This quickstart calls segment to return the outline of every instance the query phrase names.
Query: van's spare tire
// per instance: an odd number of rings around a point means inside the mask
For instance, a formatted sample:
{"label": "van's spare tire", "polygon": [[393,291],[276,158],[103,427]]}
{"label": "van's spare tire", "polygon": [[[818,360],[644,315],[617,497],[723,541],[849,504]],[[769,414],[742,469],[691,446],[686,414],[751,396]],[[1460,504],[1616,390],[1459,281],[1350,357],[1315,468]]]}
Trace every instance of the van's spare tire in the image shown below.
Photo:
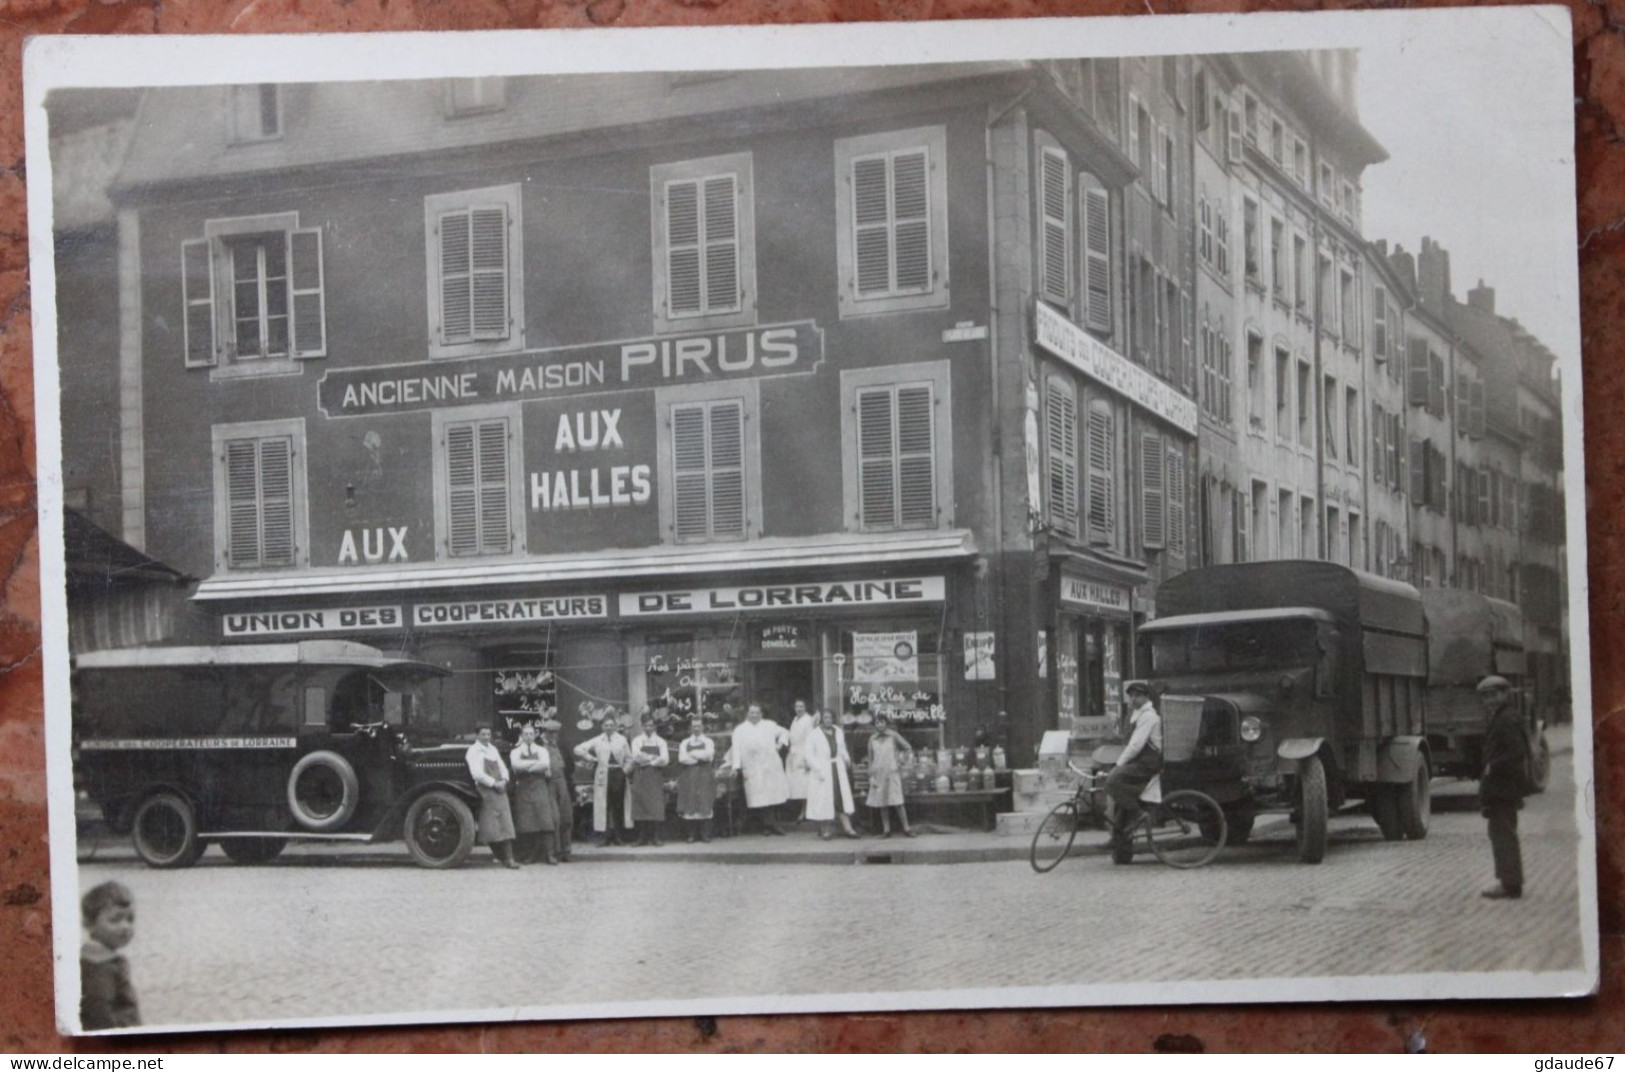
{"label": "van's spare tire", "polygon": [[357,774],[348,760],[336,752],[321,750],[304,755],[294,766],[288,780],[287,793],[288,805],[293,816],[300,825],[312,831],[327,832],[339,829],[353,817],[358,806],[360,790]]}

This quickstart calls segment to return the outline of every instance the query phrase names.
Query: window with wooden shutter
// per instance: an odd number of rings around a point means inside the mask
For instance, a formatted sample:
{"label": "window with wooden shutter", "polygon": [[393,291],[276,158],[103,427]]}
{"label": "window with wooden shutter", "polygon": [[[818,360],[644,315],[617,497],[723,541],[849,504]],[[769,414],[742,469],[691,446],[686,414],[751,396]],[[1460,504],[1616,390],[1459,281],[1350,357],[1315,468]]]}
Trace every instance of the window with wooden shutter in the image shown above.
{"label": "window with wooden shutter", "polygon": [[945,127],[931,127],[843,139],[835,143],[838,223],[837,248],[842,316],[856,316],[947,305],[946,181],[941,168],[946,152]]}
{"label": "window with wooden shutter", "polygon": [[1407,486],[1405,480],[1406,474],[1402,454],[1404,441],[1403,420],[1401,413],[1388,414],[1389,430],[1387,445],[1389,460],[1389,472],[1394,488],[1403,492]]}
{"label": "window with wooden shutter", "polygon": [[1426,504],[1428,500],[1427,461],[1427,441],[1413,438],[1410,442],[1410,484],[1413,500],[1419,504]]}
{"label": "window with wooden shutter", "polygon": [[1467,426],[1469,430],[1469,435],[1475,438],[1482,438],[1486,435],[1485,422],[1486,418],[1485,399],[1485,385],[1481,381],[1472,383],[1470,388]]}
{"label": "window with wooden shutter", "polygon": [[1142,170],[1141,181],[1145,180],[1144,172],[1148,170],[1144,166],[1141,155],[1141,126],[1144,121],[1145,114],[1137,94],[1131,92],[1128,97],[1127,128],[1127,154],[1131,162]]}
{"label": "window with wooden shutter", "polygon": [[1186,459],[1183,446],[1176,442],[1166,443],[1167,548],[1170,554],[1182,557],[1186,554],[1187,525],[1186,516]]}
{"label": "window with wooden shutter", "polygon": [[1242,112],[1239,103],[1232,103],[1229,112],[1227,139],[1227,162],[1232,163],[1240,163],[1243,158],[1244,150],[1242,124]]}
{"label": "window with wooden shutter", "polygon": [[745,435],[746,413],[743,399],[733,398],[673,404],[669,411],[672,470],[672,496],[671,531],[676,542],[701,542],[747,539],[748,532],[747,486]]}
{"label": "window with wooden shutter", "polygon": [[665,188],[667,289],[665,295],[666,315],[673,319],[739,311],[744,301],[740,286],[737,176],[730,174],[667,182]]}
{"label": "window with wooden shutter", "polygon": [[1110,402],[1102,398],[1090,402],[1087,417],[1087,469],[1088,473],[1087,538],[1093,544],[1116,545],[1116,518],[1115,421]]}
{"label": "window with wooden shutter", "polygon": [[1428,356],[1429,378],[1429,387],[1428,410],[1436,416],[1443,418],[1446,412],[1445,391],[1445,367],[1442,355],[1430,351]]}
{"label": "window with wooden shutter", "polygon": [[1086,173],[1079,176],[1082,223],[1083,318],[1085,327],[1092,331],[1109,335],[1113,329],[1113,302],[1110,195],[1106,188],[1094,177]]}
{"label": "window with wooden shutter", "polygon": [[1389,482],[1386,464],[1386,448],[1387,422],[1383,409],[1379,404],[1373,403],[1372,408],[1371,439],[1371,462],[1370,469],[1373,481],[1386,486]]}
{"label": "window with wooden shutter", "polygon": [[1233,511],[1235,532],[1233,562],[1246,562],[1251,560],[1251,507],[1250,496],[1238,489],[1234,495],[1234,506]]}
{"label": "window with wooden shutter", "polygon": [[1078,512],[1077,403],[1072,385],[1057,377],[1049,377],[1046,387],[1045,435],[1048,459],[1050,525],[1057,530],[1070,536],[1078,533]]}
{"label": "window with wooden shutter", "polygon": [[1495,494],[1493,488],[1492,473],[1484,468],[1476,471],[1477,507],[1477,523],[1481,525],[1493,525],[1495,521]]}
{"label": "window with wooden shutter", "polygon": [[303,445],[303,422],[298,419],[215,426],[212,437],[215,459],[215,531],[217,563],[223,571],[298,567],[307,563]]}
{"label": "window with wooden shutter", "polygon": [[305,228],[289,232],[289,280],[294,357],[304,359],[326,356],[325,292],[323,271],[322,232],[320,228]]}
{"label": "window with wooden shutter", "polygon": [[1162,549],[1167,543],[1166,463],[1163,439],[1159,433],[1145,432],[1140,435],[1140,474],[1142,545],[1149,549]]}
{"label": "window with wooden shutter", "polygon": [[208,367],[217,364],[217,351],[215,339],[215,303],[210,252],[211,244],[206,238],[182,242],[182,276],[184,315],[184,350],[186,367]]}
{"label": "window with wooden shutter", "polygon": [[510,427],[506,417],[480,420],[446,422],[441,430],[445,472],[445,549],[451,557],[506,554],[514,549],[510,466]]}
{"label": "window with wooden shutter", "polygon": [[496,352],[523,344],[522,263],[517,244],[521,235],[519,185],[433,195],[424,200],[427,224],[431,331],[430,351],[433,356]]}
{"label": "window with wooden shutter", "polygon": [[1040,293],[1044,299],[1065,308],[1070,306],[1071,217],[1070,170],[1066,155],[1058,149],[1045,147],[1040,150],[1039,166],[1041,238],[1039,251]]}
{"label": "window with wooden shutter", "polygon": [[920,382],[859,389],[856,396],[861,526],[865,530],[933,527],[937,524],[935,453],[935,420],[932,384]]}
{"label": "window with wooden shutter", "polygon": [[1430,392],[1430,374],[1428,346],[1425,339],[1414,338],[1408,340],[1407,404],[1416,407],[1425,407],[1429,404]]}
{"label": "window with wooden shutter", "polygon": [[1374,358],[1378,363],[1387,361],[1389,357],[1386,288],[1377,284],[1374,288],[1374,296],[1372,305],[1373,313],[1373,342],[1372,347]]}

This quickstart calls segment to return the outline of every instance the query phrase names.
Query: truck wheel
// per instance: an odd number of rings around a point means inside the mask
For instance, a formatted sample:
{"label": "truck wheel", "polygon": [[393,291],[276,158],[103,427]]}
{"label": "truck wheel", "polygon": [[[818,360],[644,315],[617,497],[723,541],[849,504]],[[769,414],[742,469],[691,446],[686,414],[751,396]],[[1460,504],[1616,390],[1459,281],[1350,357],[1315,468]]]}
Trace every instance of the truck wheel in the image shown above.
{"label": "truck wheel", "polygon": [[1550,748],[1544,733],[1542,733],[1533,752],[1533,762],[1531,774],[1531,789],[1533,793],[1541,793],[1545,791],[1549,782],[1551,766],[1551,757]]}
{"label": "truck wheel", "polygon": [[1325,769],[1319,756],[1311,756],[1301,762],[1299,770],[1299,817],[1296,840],[1298,858],[1302,863],[1319,864],[1324,857],[1328,835],[1328,802]]}
{"label": "truck wheel", "polygon": [[198,838],[196,816],[193,808],[183,797],[171,792],[160,792],[147,797],[137,807],[133,817],[132,840],[135,850],[144,862],[155,868],[166,869],[189,867],[196,863],[207,846]]}
{"label": "truck wheel", "polygon": [[1399,805],[1399,792],[1403,787],[1386,784],[1380,784],[1374,787],[1368,801],[1369,808],[1385,840],[1393,841],[1402,839],[1404,835],[1400,820]]}
{"label": "truck wheel", "polygon": [[290,774],[287,786],[287,801],[292,815],[303,826],[313,831],[326,832],[340,828],[354,815],[359,801],[360,789],[357,774],[348,760],[336,752],[321,750],[307,754],[298,760]]}
{"label": "truck wheel", "polygon": [[1400,828],[1406,839],[1421,840],[1427,835],[1431,812],[1431,770],[1427,756],[1421,756],[1415,774],[1409,785],[1395,787],[1397,799],[1397,808]]}
{"label": "truck wheel", "polygon": [[433,869],[450,869],[461,865],[472,850],[476,835],[476,824],[472,811],[462,799],[447,791],[433,789],[413,801],[405,815],[403,836],[410,854],[420,866]]}
{"label": "truck wheel", "polygon": [[252,837],[248,838],[218,838],[222,850],[229,859],[240,865],[259,865],[269,863],[281,853],[287,842],[287,838],[273,837]]}

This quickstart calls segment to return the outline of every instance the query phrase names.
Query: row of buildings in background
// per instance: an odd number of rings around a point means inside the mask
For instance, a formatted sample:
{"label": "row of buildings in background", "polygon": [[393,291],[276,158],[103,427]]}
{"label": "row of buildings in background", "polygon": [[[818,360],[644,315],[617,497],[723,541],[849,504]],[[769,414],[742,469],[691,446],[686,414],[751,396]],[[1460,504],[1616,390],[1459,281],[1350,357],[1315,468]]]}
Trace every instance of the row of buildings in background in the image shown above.
{"label": "row of buildings in background", "polygon": [[1414,251],[1367,240],[1361,227],[1361,176],[1387,156],[1357,115],[1352,50],[844,69],[168,88],[52,97],[65,499],[82,519],[186,579],[76,606],[73,645],[353,638],[453,668],[448,730],[555,704],[572,720],[606,708],[699,711],[722,727],[753,701],[783,715],[798,697],[860,722],[882,710],[953,745],[985,731],[1027,764],[1046,729],[1098,734],[1115,719],[1161,579],[1198,565],[1308,556],[1415,583],[1471,588],[1522,605],[1539,690],[1566,680],[1562,441],[1554,355],[1500,311],[1483,281],[1456,300],[1447,251],[1426,239]]}

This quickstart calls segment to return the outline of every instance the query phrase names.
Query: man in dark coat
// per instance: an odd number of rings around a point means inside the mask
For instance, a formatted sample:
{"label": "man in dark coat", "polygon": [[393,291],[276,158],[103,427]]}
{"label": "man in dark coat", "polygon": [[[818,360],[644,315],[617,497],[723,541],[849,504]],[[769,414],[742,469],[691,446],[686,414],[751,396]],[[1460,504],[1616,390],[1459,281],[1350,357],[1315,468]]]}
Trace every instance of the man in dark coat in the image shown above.
{"label": "man in dark coat", "polygon": [[1507,679],[1492,674],[1478,684],[1477,691],[1488,717],[1484,741],[1484,768],[1480,783],[1481,812],[1487,820],[1497,884],[1483,891],[1481,896],[1492,899],[1518,899],[1523,895],[1524,880],[1517,828],[1518,813],[1528,792],[1529,746],[1518,703]]}

